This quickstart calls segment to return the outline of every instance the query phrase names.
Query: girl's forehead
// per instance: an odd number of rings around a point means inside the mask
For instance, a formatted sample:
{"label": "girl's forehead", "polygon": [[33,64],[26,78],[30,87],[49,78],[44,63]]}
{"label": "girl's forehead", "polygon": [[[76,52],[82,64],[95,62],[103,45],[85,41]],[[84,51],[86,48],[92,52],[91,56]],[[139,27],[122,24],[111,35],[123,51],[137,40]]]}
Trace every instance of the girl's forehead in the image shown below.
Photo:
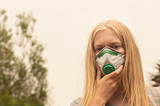
{"label": "girl's forehead", "polygon": [[107,30],[102,30],[97,32],[94,39],[94,42],[97,42],[108,41],[121,42],[118,36],[115,32],[114,30],[110,29],[105,29]]}

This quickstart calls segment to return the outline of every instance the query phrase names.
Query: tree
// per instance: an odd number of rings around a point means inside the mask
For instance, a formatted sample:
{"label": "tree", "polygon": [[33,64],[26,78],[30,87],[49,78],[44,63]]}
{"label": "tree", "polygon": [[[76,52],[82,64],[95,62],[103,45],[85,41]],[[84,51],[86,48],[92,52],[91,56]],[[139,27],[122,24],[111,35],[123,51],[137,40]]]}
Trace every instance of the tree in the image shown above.
{"label": "tree", "polygon": [[[42,56],[45,46],[37,41],[37,39],[33,36],[34,26],[37,20],[33,18],[32,14],[28,14],[24,13],[16,15],[17,18],[16,25],[17,30],[15,36],[12,32],[12,30],[7,28],[6,25],[7,18],[6,11],[1,9],[0,14],[0,20],[1,18],[0,25],[0,85],[1,83],[0,90],[0,106],[43,106],[46,104],[47,98],[47,83],[48,83],[46,78],[47,74],[47,68],[44,66],[46,62],[44,58]],[[5,100],[9,100],[6,103]]]}
{"label": "tree", "polygon": [[156,87],[160,86],[160,62],[157,63],[155,68],[158,70],[158,74],[154,75],[155,74],[150,74],[151,76],[151,81],[153,81],[155,83],[151,85],[155,87]]}

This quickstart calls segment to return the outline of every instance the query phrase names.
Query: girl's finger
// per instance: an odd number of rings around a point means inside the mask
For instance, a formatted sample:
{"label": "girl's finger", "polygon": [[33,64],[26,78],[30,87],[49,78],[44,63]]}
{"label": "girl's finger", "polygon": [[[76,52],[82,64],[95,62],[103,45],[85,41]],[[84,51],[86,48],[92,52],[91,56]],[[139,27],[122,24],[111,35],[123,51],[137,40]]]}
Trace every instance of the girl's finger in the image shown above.
{"label": "girl's finger", "polygon": [[123,66],[122,64],[119,68],[110,74],[109,73],[109,78],[113,78],[112,79],[118,76],[119,75],[120,75],[121,70],[122,72]]}
{"label": "girl's finger", "polygon": [[119,73],[117,74],[121,73],[121,72],[123,69],[123,65],[121,65],[115,72]]}

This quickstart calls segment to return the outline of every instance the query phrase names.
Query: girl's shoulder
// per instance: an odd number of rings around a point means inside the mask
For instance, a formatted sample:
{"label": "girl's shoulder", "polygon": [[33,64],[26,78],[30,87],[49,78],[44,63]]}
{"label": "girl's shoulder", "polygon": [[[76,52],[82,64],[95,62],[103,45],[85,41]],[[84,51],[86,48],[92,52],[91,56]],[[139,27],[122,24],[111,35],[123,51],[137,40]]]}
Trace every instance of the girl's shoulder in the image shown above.
{"label": "girl's shoulder", "polygon": [[[71,106],[82,106],[82,102],[82,98],[78,98],[74,100],[70,105]],[[108,103],[104,106],[115,106],[113,105],[109,103]],[[80,103],[81,105],[79,105]]]}

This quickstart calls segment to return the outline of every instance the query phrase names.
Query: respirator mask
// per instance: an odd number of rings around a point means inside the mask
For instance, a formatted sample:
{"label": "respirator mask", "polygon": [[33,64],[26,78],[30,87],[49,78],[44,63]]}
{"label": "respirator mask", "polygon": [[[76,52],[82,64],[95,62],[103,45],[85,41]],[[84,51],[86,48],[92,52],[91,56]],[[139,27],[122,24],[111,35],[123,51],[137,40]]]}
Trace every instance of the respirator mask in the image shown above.
{"label": "respirator mask", "polygon": [[101,70],[103,75],[106,75],[114,71],[120,67],[120,66],[124,64],[125,60],[125,55],[122,53],[110,47],[104,47],[103,49],[96,54],[95,59],[96,65],[97,65],[99,66]]}

